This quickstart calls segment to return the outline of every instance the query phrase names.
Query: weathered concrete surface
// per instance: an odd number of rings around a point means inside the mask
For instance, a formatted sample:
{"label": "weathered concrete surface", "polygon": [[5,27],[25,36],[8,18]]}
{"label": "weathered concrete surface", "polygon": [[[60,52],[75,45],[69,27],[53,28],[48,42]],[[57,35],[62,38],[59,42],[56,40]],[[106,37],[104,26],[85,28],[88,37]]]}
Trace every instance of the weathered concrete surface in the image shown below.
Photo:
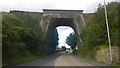
{"label": "weathered concrete surface", "polygon": [[[40,26],[44,28],[43,29],[44,31],[45,29],[46,33],[49,28],[50,23],[51,24],[50,20],[51,22],[51,19],[55,18],[60,19],[60,18],[69,19],[73,19],[73,24],[74,24],[76,28],[78,33],[80,33],[80,32],[85,26],[86,25],[84,19],[82,12],[84,10],[59,10],[47,9],[43,9],[43,16],[41,21]],[[72,26],[73,30],[76,30],[73,28]],[[64,25],[65,24],[61,25],[64,26]],[[55,25],[54,23],[53,26]],[[68,24],[68,26],[69,26],[69,25]],[[56,25],[56,27],[57,27],[57,26]]]}
{"label": "weathered concrete surface", "polygon": [[[41,26],[43,31],[45,32],[46,36],[46,41],[49,41],[51,37],[50,37],[53,30],[57,28],[55,27],[62,26],[68,26],[72,28],[75,32],[78,37],[78,40],[82,39],[80,37],[80,32],[84,29],[86,25],[83,14],[83,12],[82,14],[83,10],[61,10],[47,9],[43,9],[43,13],[42,18],[40,23],[40,27]],[[51,42],[47,42],[48,46],[50,43]]]}

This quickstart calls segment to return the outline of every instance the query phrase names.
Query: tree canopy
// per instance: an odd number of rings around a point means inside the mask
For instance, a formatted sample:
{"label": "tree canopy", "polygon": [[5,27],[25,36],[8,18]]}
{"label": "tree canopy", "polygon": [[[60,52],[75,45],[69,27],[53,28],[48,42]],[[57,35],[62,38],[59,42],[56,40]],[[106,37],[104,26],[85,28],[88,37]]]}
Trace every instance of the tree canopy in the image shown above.
{"label": "tree canopy", "polygon": [[[79,53],[82,55],[84,56],[82,57],[89,56],[94,58],[95,56],[94,57],[95,51],[94,52],[95,48],[95,47],[103,45],[108,46],[108,40],[106,26],[105,19],[105,15],[104,6],[99,4],[97,10],[93,15],[89,17],[88,21],[86,22],[87,24],[86,28],[82,31],[80,36],[81,36],[83,42],[83,46],[79,46]],[[120,16],[119,9],[118,9],[120,5],[120,3],[116,2],[110,2],[112,3],[108,3],[107,7],[108,21],[110,31],[110,35],[112,46],[120,46],[120,41],[119,43],[120,36],[119,32],[118,34],[120,26],[117,24],[120,24],[120,22],[118,21],[120,18]]]}
{"label": "tree canopy", "polygon": [[77,38],[75,34],[76,33],[70,33],[66,40],[66,43],[70,46],[72,47],[70,48],[74,48],[75,47],[77,42]]}
{"label": "tree canopy", "polygon": [[[23,19],[19,18],[20,17],[11,13],[2,13],[3,20],[2,21],[2,46],[3,44],[2,48],[3,52],[2,50],[3,54],[2,52],[3,56],[3,65],[6,64],[4,65],[14,64],[14,61],[16,61],[15,58],[20,55],[21,56],[34,55],[38,56],[36,55],[41,55],[45,53],[46,48],[46,44],[45,46],[43,35],[44,37],[44,32],[42,31],[40,27],[37,27],[36,29],[29,25],[29,23]],[[29,17],[28,19],[28,21],[30,21],[32,20],[29,20],[30,16],[25,15],[27,16],[25,18]],[[34,23],[34,21],[32,21],[32,22]],[[21,13],[20,15],[22,15]],[[39,23],[38,21],[37,23]]]}

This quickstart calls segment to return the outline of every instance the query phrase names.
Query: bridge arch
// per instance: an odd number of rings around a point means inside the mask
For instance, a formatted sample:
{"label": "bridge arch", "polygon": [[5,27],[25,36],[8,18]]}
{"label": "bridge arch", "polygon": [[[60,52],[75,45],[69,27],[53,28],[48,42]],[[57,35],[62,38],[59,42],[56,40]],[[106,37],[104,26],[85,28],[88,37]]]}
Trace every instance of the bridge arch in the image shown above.
{"label": "bridge arch", "polygon": [[82,15],[83,10],[61,10],[47,9],[43,9],[43,15],[41,20],[40,25],[45,33],[45,36],[46,42],[49,48],[49,43],[50,45],[52,38],[53,40],[53,36],[57,34],[57,30],[55,28],[59,26],[68,26],[72,28],[77,36],[78,36],[78,40],[82,40],[80,38],[80,32],[81,32],[84,27],[85,29],[86,24],[84,20],[83,13]]}
{"label": "bridge arch", "polygon": [[73,19],[74,18],[52,18],[50,21],[50,25],[49,23],[48,29],[46,35],[46,40],[48,47],[49,45],[52,41],[53,38],[52,35],[53,37],[52,32],[53,34],[56,30],[56,27],[61,26],[68,26],[72,28],[77,36],[78,36],[78,34],[76,26],[73,22],[74,22]]}
{"label": "bridge arch", "polygon": [[50,20],[50,24],[48,26],[47,35],[49,32],[50,31],[55,28],[59,26],[68,26],[72,28],[75,32],[77,34],[78,34],[76,26],[74,23],[73,18],[53,18]]}

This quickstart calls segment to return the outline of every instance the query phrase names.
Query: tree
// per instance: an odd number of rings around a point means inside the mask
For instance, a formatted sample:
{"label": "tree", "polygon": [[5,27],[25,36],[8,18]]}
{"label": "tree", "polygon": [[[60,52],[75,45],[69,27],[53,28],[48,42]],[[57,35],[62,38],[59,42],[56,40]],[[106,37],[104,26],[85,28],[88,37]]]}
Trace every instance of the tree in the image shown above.
{"label": "tree", "polygon": [[64,46],[62,46],[62,50],[66,51],[66,47]]}
{"label": "tree", "polygon": [[77,37],[76,37],[75,33],[69,33],[71,34],[67,37],[66,42],[70,47],[71,45],[72,50],[76,45],[77,41]]}
{"label": "tree", "polygon": [[[24,19],[19,18],[19,16],[9,13],[2,13],[3,18],[2,23],[2,48],[3,64],[8,65],[13,64],[17,64],[14,61],[21,61],[18,59],[16,60],[16,58],[19,58],[17,57],[22,56],[23,59],[23,56],[32,56],[30,55],[35,56],[40,56],[44,55],[46,47],[44,40],[44,33],[41,29],[40,27],[36,27],[36,29],[32,28],[35,26],[31,27],[33,26],[28,26],[30,25],[29,20],[25,21]],[[24,17],[24,14],[20,14],[21,16],[23,15]],[[29,18],[31,18],[30,15]],[[34,22],[35,21],[31,22],[34,23]],[[27,20],[27,15],[26,18]],[[38,21],[37,23],[39,23]]]}
{"label": "tree", "polygon": [[[79,53],[85,56],[86,58],[86,56],[93,57],[94,59],[95,55],[95,47],[103,45],[108,46],[108,42],[107,33],[105,20],[104,7],[103,5],[99,5],[97,11],[89,18],[91,19],[88,19],[87,23],[88,23],[85,29],[82,31],[80,36],[81,36],[83,42],[83,46],[79,47]],[[117,20],[120,18],[120,14],[118,10],[118,6],[120,6],[120,3],[114,2],[112,2],[107,5],[108,18],[109,24],[110,34],[112,46],[119,46],[118,43],[119,45],[120,34],[117,32],[119,32],[118,28],[120,27],[118,24],[120,24],[120,22]]]}

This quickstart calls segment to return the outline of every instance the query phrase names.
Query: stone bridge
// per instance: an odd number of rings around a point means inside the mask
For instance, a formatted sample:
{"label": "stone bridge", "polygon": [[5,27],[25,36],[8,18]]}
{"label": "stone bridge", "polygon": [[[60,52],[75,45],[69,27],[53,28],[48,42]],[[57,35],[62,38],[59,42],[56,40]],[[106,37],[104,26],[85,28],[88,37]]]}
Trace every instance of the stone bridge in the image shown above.
{"label": "stone bridge", "polygon": [[19,15],[19,13],[25,15],[32,16],[30,17],[34,18],[40,22],[37,24],[36,25],[40,24],[38,25],[41,27],[45,34],[45,40],[48,46],[48,49],[46,50],[52,49],[50,50],[54,50],[56,47],[57,43],[53,43],[55,42],[59,42],[55,40],[58,40],[58,34],[56,28],[56,27],[61,26],[67,26],[71,27],[74,31],[77,37],[78,41],[81,41],[80,35],[81,31],[85,28],[86,24],[85,22],[87,17],[91,15],[87,14],[83,14],[83,12],[82,14],[83,10],[63,10],[47,9],[43,9],[43,12],[42,13],[34,12],[28,12],[20,11],[22,12],[18,11],[11,11],[11,13],[16,14],[18,13]]}
{"label": "stone bridge", "polygon": [[57,34],[56,27],[61,26],[68,26],[72,28],[77,36],[78,36],[79,41],[80,39],[80,32],[83,31],[81,30],[85,28],[86,25],[83,15],[82,11],[83,13],[83,10],[62,10],[48,9],[43,9],[43,12],[41,20],[40,25],[42,28],[44,32],[45,30],[46,41],[48,45],[52,42],[53,37],[55,34],[56,32]]}

